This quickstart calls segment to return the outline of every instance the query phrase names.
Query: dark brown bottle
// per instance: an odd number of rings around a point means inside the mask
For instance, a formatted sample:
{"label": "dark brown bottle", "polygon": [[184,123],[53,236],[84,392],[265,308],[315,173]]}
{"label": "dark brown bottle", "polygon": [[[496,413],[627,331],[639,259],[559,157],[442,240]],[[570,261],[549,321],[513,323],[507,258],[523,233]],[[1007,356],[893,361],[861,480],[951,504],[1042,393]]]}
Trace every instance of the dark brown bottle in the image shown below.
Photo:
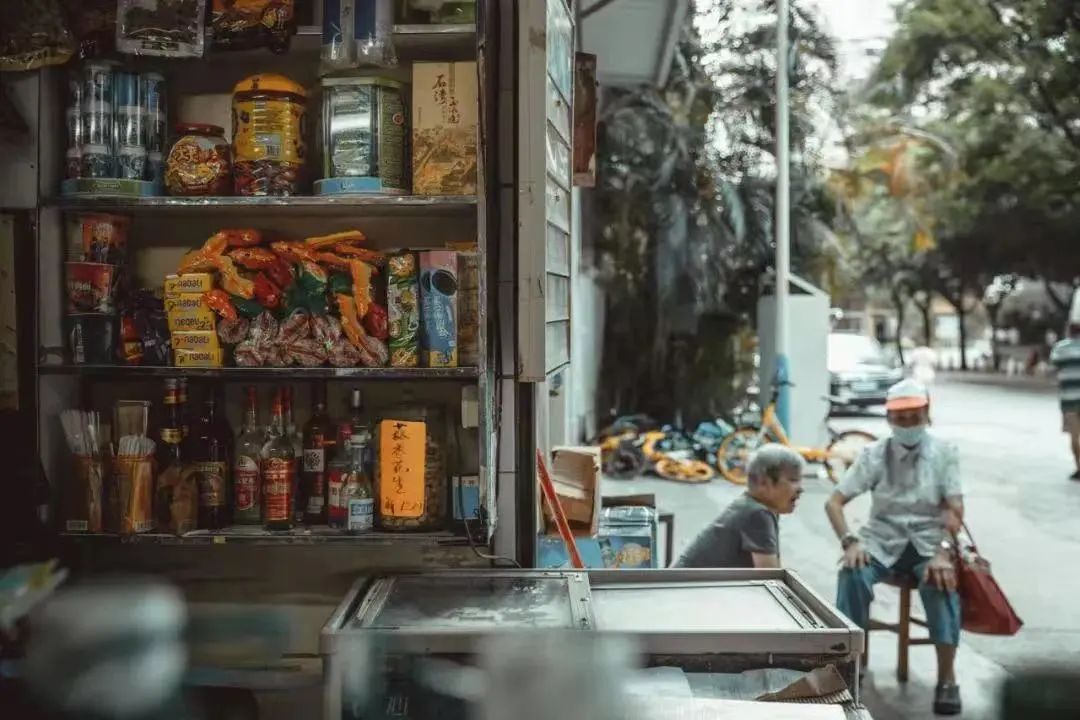
{"label": "dark brown bottle", "polygon": [[209,391],[203,402],[203,411],[189,435],[190,466],[195,470],[198,487],[198,528],[203,529],[220,529],[229,525],[229,485],[228,481],[230,466],[228,451],[232,438],[225,432],[225,427],[218,416],[217,402],[214,391]]}
{"label": "dark brown bottle", "polygon": [[312,415],[303,428],[303,439],[300,506],[303,511],[303,522],[307,525],[327,524],[327,453],[328,439],[333,431],[326,409],[326,387],[320,383],[313,386]]}

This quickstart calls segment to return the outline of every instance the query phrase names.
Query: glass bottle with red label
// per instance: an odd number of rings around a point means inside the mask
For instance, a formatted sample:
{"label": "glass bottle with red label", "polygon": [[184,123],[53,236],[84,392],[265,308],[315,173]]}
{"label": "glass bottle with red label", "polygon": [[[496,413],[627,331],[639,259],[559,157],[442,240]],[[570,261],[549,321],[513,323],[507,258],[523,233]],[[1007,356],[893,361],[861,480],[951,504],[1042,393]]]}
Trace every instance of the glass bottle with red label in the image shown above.
{"label": "glass bottle with red label", "polygon": [[258,425],[257,410],[257,395],[255,386],[248,386],[245,390],[246,403],[244,419],[241,433],[236,443],[235,456],[233,467],[233,519],[236,524],[257,524],[262,521],[261,504],[262,487],[260,462],[264,439],[264,430]]}
{"label": "glass bottle with red label", "polygon": [[328,438],[331,432],[331,423],[326,411],[326,387],[317,383],[313,388],[313,412],[303,429],[303,439],[300,504],[303,510],[303,522],[307,525],[327,524],[326,497],[327,493],[326,470]]}
{"label": "glass bottle with red label", "polygon": [[327,464],[327,522],[331,528],[345,529],[347,520],[347,500],[344,490],[344,484],[347,477],[351,461],[350,447],[352,432],[352,426],[350,422],[340,422],[338,426],[334,454]]}
{"label": "glass bottle with red label", "polygon": [[291,529],[293,525],[293,480],[295,473],[295,453],[292,443],[286,436],[282,392],[278,389],[274,395],[269,431],[269,439],[263,450],[262,470],[263,492],[263,522],[268,530],[284,530]]}

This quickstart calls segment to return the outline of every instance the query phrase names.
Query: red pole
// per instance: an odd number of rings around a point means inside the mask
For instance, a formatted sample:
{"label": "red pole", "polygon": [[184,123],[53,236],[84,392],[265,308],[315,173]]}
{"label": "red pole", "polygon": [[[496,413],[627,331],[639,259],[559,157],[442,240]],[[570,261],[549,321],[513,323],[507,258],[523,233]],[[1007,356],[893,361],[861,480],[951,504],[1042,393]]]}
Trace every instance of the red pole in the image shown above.
{"label": "red pole", "polygon": [[537,453],[538,471],[540,486],[555,519],[556,525],[569,553],[572,567],[576,569],[585,569],[584,565],[575,541],[568,524],[562,507],[557,497],[554,486],[548,473],[542,452],[538,448]]}

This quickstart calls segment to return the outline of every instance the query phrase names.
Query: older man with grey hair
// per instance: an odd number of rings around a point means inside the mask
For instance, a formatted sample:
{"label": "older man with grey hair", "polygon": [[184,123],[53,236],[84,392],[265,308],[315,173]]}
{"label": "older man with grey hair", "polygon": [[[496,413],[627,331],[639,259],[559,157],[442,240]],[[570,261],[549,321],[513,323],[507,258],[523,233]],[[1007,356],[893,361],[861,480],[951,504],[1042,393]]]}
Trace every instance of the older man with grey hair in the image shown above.
{"label": "older man with grey hair", "polygon": [[731,502],[713,523],[701,531],[676,563],[676,567],[730,568],[775,568],[780,566],[779,524],[778,515],[792,513],[803,490],[801,484],[803,461],[799,454],[790,448],[777,444],[769,444],[760,448],[752,457],[747,470],[748,480],[746,492]]}

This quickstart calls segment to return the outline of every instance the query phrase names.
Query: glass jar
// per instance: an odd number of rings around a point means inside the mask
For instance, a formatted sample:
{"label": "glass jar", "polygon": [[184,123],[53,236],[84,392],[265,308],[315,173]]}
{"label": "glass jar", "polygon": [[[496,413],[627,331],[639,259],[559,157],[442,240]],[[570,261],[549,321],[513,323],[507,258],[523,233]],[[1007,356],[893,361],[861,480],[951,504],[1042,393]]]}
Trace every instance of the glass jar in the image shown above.
{"label": "glass jar", "polygon": [[[377,523],[380,529],[393,532],[430,531],[442,529],[446,522],[448,490],[446,452],[445,453],[447,428],[443,408],[412,404],[407,400],[403,404],[384,413],[376,429],[376,474],[375,491]],[[422,506],[403,509],[396,499],[401,491],[400,478],[395,478],[395,451],[408,447],[408,438],[401,438],[402,429],[409,434],[418,428],[414,423],[422,423],[424,432],[422,477],[423,481]]]}
{"label": "glass jar", "polygon": [[306,93],[302,86],[283,76],[274,74],[259,74],[246,78],[234,87],[232,107],[234,174],[234,187],[236,195],[259,196],[284,196],[300,193],[307,153],[306,139]]}
{"label": "glass jar", "polygon": [[179,196],[215,196],[231,194],[232,182],[231,149],[225,139],[223,127],[213,125],[193,123],[185,123],[177,126],[178,138],[168,154],[165,171],[165,184],[169,194]]}

